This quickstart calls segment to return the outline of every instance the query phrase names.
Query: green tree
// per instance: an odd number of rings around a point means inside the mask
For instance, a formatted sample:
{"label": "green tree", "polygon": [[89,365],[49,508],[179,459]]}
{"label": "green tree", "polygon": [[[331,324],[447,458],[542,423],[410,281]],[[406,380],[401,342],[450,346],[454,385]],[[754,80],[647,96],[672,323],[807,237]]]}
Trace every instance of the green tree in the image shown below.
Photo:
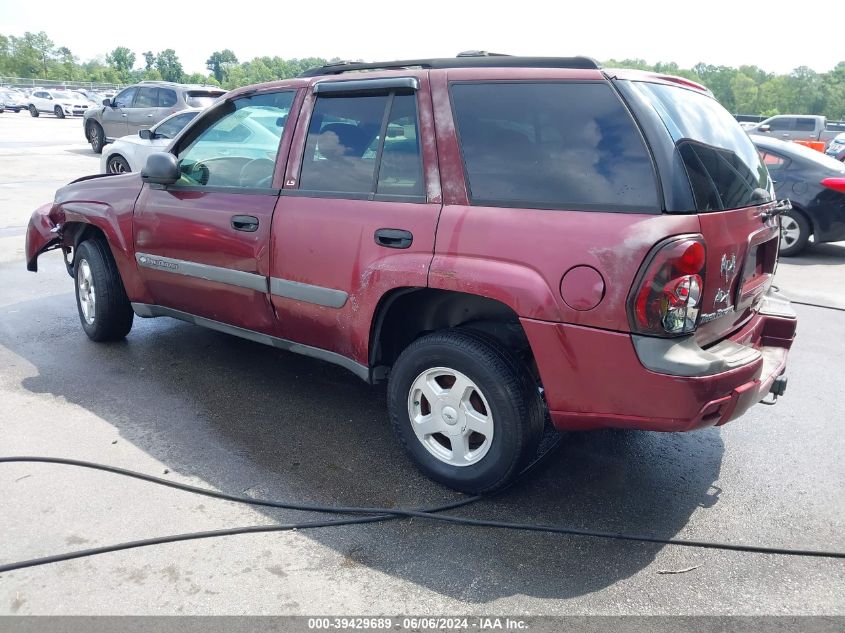
{"label": "green tree", "polygon": [[42,31],[37,33],[25,32],[24,37],[24,46],[32,50],[35,54],[40,64],[43,77],[47,77],[49,70],[49,63],[53,58],[54,43],[45,32]]}
{"label": "green tree", "polygon": [[136,59],[135,53],[126,47],[120,46],[107,54],[106,59],[107,64],[113,67],[121,74],[128,74],[134,66]]}
{"label": "green tree", "polygon": [[741,72],[737,72],[731,80],[731,89],[737,113],[756,113],[758,110],[758,87],[754,80],[750,77]]}
{"label": "green tree", "polygon": [[225,49],[222,51],[216,51],[210,56],[206,62],[208,70],[212,72],[216,80],[222,83],[227,77],[229,69],[232,65],[238,64],[238,60],[234,52],[229,49]]}
{"label": "green tree", "polygon": [[148,71],[152,70],[155,64],[155,56],[151,51],[147,51],[142,54],[145,60],[145,70]]}
{"label": "green tree", "polygon": [[163,51],[159,52],[155,59],[155,67],[159,72],[165,81],[169,81],[178,82],[182,80],[183,72],[183,68],[174,49],[166,49]]}

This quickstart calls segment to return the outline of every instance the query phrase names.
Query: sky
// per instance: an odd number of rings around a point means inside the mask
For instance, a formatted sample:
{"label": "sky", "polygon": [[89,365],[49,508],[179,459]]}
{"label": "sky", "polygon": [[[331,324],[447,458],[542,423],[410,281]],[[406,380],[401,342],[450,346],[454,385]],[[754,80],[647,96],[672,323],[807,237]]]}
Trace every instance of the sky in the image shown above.
{"label": "sky", "polygon": [[745,0],[605,1],[574,3],[532,0],[506,1],[381,0],[288,2],[204,0],[190,2],[151,0],[69,2],[0,0],[0,34],[20,36],[26,31],[45,31],[58,46],[67,46],[82,61],[101,56],[118,46],[126,46],[136,53],[136,66],[143,64],[142,52],[174,48],[186,72],[206,72],[205,61],[213,51],[230,48],[242,62],[257,56],[314,57],[383,61],[424,57],[451,57],[464,50],[482,50],[521,55],[554,56],[585,55],[600,60],[634,58],[644,59],[649,63],[674,61],[684,68],[700,62],[733,66],[754,64],[770,72],[785,73],[803,65],[824,73],[845,59],[845,49],[826,42],[841,41],[841,34],[834,36],[834,24],[844,24],[837,16],[845,13],[844,0],[806,0],[800,4],[802,20],[791,27],[781,18],[767,19],[772,4]]}

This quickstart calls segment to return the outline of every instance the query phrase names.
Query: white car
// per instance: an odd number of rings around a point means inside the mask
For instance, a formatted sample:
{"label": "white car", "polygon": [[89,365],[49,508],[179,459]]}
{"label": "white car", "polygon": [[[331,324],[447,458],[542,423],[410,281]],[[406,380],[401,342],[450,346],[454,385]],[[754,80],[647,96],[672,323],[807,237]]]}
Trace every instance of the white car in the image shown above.
{"label": "white car", "polygon": [[175,136],[204,109],[201,108],[182,110],[164,119],[150,129],[140,130],[138,134],[123,136],[104,148],[101,158],[101,173],[121,173],[139,171],[144,166],[149,155],[156,152],[164,151]]}
{"label": "white car", "polygon": [[85,98],[69,91],[36,89],[29,97],[28,106],[31,116],[38,117],[40,113],[51,113],[60,118],[67,116],[82,116],[91,105]]}

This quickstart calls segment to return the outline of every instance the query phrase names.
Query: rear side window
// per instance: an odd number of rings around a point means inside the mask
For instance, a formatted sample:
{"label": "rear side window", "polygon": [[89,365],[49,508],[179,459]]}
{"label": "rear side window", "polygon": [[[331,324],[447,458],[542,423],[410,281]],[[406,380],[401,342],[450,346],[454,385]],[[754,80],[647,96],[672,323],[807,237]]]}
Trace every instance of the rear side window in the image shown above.
{"label": "rear side window", "polygon": [[701,92],[678,87],[642,82],[633,82],[637,89],[645,93],[657,111],[670,134],[686,171],[698,212],[724,210],[756,205],[769,199],[771,188],[768,172],[755,146],[733,117],[713,98]]}
{"label": "rear side window", "polygon": [[816,127],[816,120],[811,118],[796,118],[796,131],[809,132],[815,131]]}
{"label": "rear side window", "polygon": [[418,135],[416,96],[411,93],[394,93],[390,94],[364,94],[352,96],[328,96],[318,98],[311,117],[300,177],[300,190],[338,194],[366,194],[373,197],[384,196],[418,197],[423,195],[422,163]]}
{"label": "rear side window", "polygon": [[177,100],[175,91],[170,89],[160,88],[158,94],[158,107],[167,108],[171,107],[175,105]]}
{"label": "rear side window", "polygon": [[643,140],[632,118],[611,88],[605,83],[565,83],[498,82],[494,83],[456,83],[451,86],[451,95],[472,205],[557,209],[656,212],[660,207],[654,170]]}

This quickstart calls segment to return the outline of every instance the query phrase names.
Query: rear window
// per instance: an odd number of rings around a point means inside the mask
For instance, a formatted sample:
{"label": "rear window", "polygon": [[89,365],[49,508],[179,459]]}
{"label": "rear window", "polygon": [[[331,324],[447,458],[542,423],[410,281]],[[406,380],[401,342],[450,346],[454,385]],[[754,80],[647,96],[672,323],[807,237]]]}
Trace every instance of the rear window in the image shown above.
{"label": "rear window", "polygon": [[667,127],[686,170],[698,211],[726,210],[759,204],[770,199],[771,185],[768,172],[760,155],[747,135],[732,116],[714,99],[700,92],[678,87],[635,81],[636,88],[645,93]]}
{"label": "rear window", "polygon": [[205,91],[193,90],[186,93],[186,102],[188,106],[203,108],[211,105],[221,96],[226,93],[219,91]]}
{"label": "rear window", "polygon": [[653,165],[642,138],[632,118],[611,88],[605,83],[550,82],[546,83],[514,82],[456,83],[451,86],[451,94],[472,205],[555,209],[657,212],[660,207]]}

